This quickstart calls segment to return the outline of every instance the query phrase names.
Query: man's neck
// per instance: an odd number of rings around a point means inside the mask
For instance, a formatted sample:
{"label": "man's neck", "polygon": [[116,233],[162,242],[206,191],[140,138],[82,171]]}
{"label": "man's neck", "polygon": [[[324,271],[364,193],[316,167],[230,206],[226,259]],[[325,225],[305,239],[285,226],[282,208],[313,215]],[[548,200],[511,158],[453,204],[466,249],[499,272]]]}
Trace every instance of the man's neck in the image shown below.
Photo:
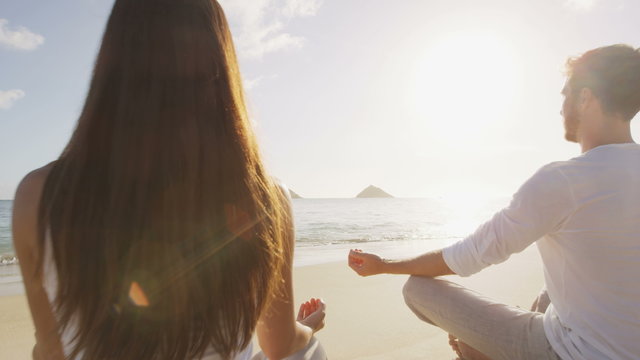
{"label": "man's neck", "polygon": [[588,151],[596,147],[605,145],[614,144],[634,143],[634,141],[629,130],[625,132],[618,133],[600,134],[590,138],[586,137],[580,141],[581,148],[583,153]]}

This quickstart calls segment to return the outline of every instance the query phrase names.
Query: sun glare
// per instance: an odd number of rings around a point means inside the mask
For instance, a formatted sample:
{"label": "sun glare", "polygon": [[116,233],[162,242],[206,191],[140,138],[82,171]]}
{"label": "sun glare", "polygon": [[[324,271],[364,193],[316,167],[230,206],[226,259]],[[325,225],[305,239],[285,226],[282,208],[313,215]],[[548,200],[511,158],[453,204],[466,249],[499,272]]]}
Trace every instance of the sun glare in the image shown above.
{"label": "sun glare", "polygon": [[447,232],[456,236],[465,236],[472,233],[482,222],[484,214],[482,210],[485,208],[489,198],[478,192],[458,191],[460,192],[448,194],[441,199],[442,202],[451,214],[451,218],[447,222],[444,227]]}
{"label": "sun glare", "polygon": [[414,88],[410,97],[415,115],[432,137],[448,141],[469,141],[482,137],[506,117],[513,103],[515,90],[518,86],[516,62],[507,42],[494,34],[470,33],[460,33],[444,38],[430,46],[418,62],[414,77]]}

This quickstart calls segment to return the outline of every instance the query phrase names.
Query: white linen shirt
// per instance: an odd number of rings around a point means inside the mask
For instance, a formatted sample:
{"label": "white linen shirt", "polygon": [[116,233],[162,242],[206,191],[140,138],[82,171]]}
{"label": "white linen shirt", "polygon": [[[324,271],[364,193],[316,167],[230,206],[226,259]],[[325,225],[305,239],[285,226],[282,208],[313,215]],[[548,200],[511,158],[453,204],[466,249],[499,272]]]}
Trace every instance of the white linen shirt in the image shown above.
{"label": "white linen shirt", "polygon": [[443,257],[448,266],[458,275],[469,276],[492,264],[499,264],[536,241],[543,263],[545,283],[551,302],[543,321],[545,333],[552,347],[563,360],[602,359],[640,359],[640,144],[611,144],[597,147],[571,160],[548,164],[531,177],[514,195],[510,205],[477,229],[475,233],[443,250]]}

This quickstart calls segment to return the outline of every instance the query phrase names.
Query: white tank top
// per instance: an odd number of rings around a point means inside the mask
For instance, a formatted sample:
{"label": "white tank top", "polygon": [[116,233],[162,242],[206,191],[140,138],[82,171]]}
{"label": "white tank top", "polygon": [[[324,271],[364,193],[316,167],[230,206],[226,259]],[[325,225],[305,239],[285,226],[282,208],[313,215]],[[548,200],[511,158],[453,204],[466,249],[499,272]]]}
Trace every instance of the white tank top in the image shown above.
{"label": "white tank top", "polygon": [[[57,293],[58,280],[57,279],[57,271],[53,257],[52,245],[49,231],[47,231],[45,242],[45,248],[43,268],[43,286],[52,309],[55,302],[55,297]],[[59,334],[65,355],[68,357],[71,352],[73,343],[73,336],[76,331],[76,326],[72,323],[68,326]],[[251,360],[253,347],[251,341],[247,346],[232,359],[237,360]],[[223,360],[221,356],[216,353],[212,348],[209,348],[200,360]],[[83,359],[82,353],[75,359]],[[57,319],[57,314],[53,314],[55,315]]]}

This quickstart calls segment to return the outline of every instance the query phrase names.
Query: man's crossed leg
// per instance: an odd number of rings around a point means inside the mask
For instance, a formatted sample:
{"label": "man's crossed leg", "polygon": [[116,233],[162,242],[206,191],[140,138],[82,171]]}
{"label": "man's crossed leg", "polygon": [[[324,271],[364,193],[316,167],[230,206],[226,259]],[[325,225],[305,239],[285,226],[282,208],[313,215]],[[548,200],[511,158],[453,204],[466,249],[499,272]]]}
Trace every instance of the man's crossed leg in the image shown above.
{"label": "man's crossed leg", "polygon": [[527,311],[516,307],[498,303],[471,290],[446,280],[415,276],[411,276],[405,285],[403,291],[406,304],[423,321],[439,327],[450,334],[450,344],[463,360],[488,359],[498,360],[502,359],[511,360],[516,359],[555,360],[559,359],[546,338],[543,326],[543,313],[549,303],[545,291],[535,300],[533,311]]}

